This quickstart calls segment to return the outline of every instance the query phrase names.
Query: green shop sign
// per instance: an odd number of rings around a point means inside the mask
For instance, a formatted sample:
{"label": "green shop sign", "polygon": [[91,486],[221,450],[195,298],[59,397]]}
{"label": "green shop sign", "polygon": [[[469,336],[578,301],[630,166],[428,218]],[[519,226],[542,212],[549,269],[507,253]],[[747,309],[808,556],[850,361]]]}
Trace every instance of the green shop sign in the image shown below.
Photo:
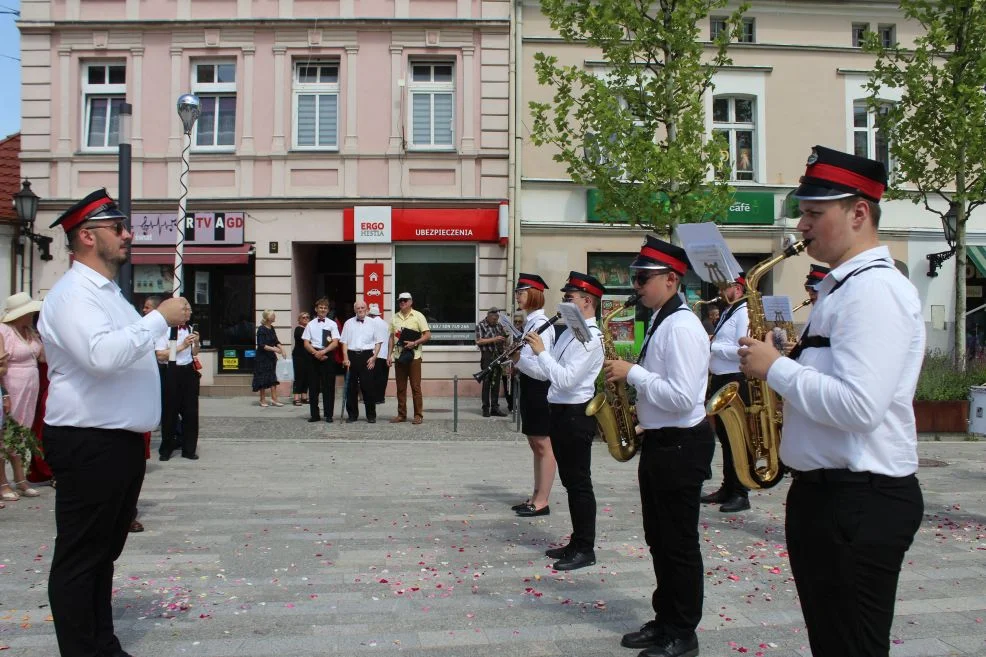
{"label": "green shop sign", "polygon": [[[727,212],[726,224],[773,225],[775,220],[774,205],[774,194],[770,192],[749,192],[739,191],[733,193],[733,200]],[[591,223],[601,223],[605,221],[597,211],[597,205],[600,193],[597,189],[589,189],[586,196],[587,212],[587,221]]]}

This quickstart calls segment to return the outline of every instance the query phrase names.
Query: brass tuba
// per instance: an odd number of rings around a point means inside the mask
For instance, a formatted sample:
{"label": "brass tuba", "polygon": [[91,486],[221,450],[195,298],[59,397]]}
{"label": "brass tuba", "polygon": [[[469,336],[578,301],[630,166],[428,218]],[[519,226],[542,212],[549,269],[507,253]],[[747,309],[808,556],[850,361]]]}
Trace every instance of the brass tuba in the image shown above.
{"label": "brass tuba", "polygon": [[[625,462],[633,458],[639,449],[640,439],[636,433],[635,409],[628,398],[625,381],[615,383],[604,383],[604,391],[597,394],[589,403],[585,412],[587,416],[595,417],[610,454],[618,461]],[[600,323],[605,359],[610,360],[619,359],[609,328],[609,323],[613,317],[637,303],[639,295],[635,293],[622,304],[605,315]]]}
{"label": "brass tuba", "polygon": [[[718,416],[726,431],[738,479],[745,486],[752,489],[770,488],[780,482],[783,476],[783,468],[779,456],[782,421],[780,398],[767,385],[766,381],[752,378],[746,381],[749,394],[749,406],[744,406],[739,394],[739,383],[731,382],[719,389],[706,403],[706,414]],[[746,297],[749,319],[749,337],[762,341],[767,331],[761,294],[756,290],[760,279],[771,269],[785,259],[801,253],[806,247],[809,241],[803,240],[789,246],[779,255],[759,263],[746,274],[748,289]]]}

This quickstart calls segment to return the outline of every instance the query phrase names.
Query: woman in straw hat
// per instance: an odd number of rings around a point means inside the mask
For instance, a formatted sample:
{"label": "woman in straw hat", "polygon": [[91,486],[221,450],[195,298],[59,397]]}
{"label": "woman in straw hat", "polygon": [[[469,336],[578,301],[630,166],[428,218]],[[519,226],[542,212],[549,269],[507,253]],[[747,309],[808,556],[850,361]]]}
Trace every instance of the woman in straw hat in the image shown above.
{"label": "woman in straw hat", "polygon": [[[41,303],[32,299],[28,293],[20,292],[8,297],[0,325],[0,337],[9,356],[7,371],[3,378],[3,386],[10,398],[10,417],[22,426],[30,428],[34,422],[40,384],[38,362],[44,359],[42,344],[33,324],[33,320],[41,308]],[[40,494],[27,483],[24,466],[20,456],[7,454],[12,466],[14,478],[13,487],[7,479],[5,467],[0,467],[0,500],[15,501],[22,497],[36,497]],[[0,453],[0,466],[4,456]]]}

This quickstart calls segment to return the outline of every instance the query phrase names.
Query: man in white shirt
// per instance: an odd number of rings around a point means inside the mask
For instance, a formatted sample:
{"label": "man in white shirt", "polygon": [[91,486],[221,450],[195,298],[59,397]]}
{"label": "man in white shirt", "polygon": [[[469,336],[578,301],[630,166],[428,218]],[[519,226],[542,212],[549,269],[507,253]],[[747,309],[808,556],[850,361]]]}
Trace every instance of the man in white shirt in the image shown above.
{"label": "man in white shirt", "polygon": [[376,423],[376,402],[377,388],[373,372],[379,360],[379,351],[383,340],[379,329],[373,320],[367,317],[367,304],[361,299],[354,303],[355,316],[345,322],[341,336],[341,345],[343,357],[343,366],[348,369],[348,383],[346,408],[348,424],[358,420],[358,407],[357,390],[362,394],[367,423]]}
{"label": "man in white shirt", "polygon": [[[734,381],[739,384],[740,396],[745,405],[749,403],[749,393],[745,378],[739,370],[739,339],[748,335],[749,325],[747,302],[743,299],[746,282],[742,274],[735,282],[724,289],[722,294],[729,306],[721,315],[712,333],[710,368],[711,377],[706,394],[710,397],[723,386]],[[721,504],[719,511],[727,513],[749,510],[748,489],[738,480],[731,448],[725,428],[718,417],[713,417],[713,424],[723,455],[723,481],[718,491],[702,496],[701,502],[707,504]]]}
{"label": "man in white shirt", "polygon": [[120,266],[128,260],[132,237],[126,219],[104,189],[91,194],[65,212],[51,225],[64,228],[75,260],[68,272],[55,284],[43,302],[38,328],[44,342],[50,377],[44,429],[46,458],[57,480],[55,515],[57,534],[49,579],[49,598],[61,657],[129,657],[114,634],[111,596],[113,585],[113,562],[122,552],[134,514],[145,471],[143,434],[154,429],[161,417],[159,374],[154,354],[154,340],[168,327],[187,321],[192,309],[185,298],[169,298],[142,318],[124,296],[114,280]]}
{"label": "man in white shirt", "polygon": [[373,303],[368,306],[368,315],[378,333],[375,339],[381,342],[374,368],[374,383],[375,396],[374,400],[377,405],[385,403],[387,385],[389,377],[390,367],[388,363],[388,348],[390,325],[382,318],[378,304]]}
{"label": "man in white shirt", "polygon": [[194,367],[194,358],[199,354],[199,334],[186,322],[172,329],[168,337],[174,336],[176,350],[172,361],[170,339],[164,341],[164,350],[159,349],[161,342],[157,342],[155,350],[158,362],[165,362],[163,406],[161,425],[161,443],[159,449],[159,461],[169,461],[174,450],[180,448],[182,457],[191,460],[198,460],[197,449],[198,434],[200,374]]}
{"label": "man in white shirt", "polygon": [[621,645],[630,648],[644,648],[639,657],[691,657],[698,654],[697,627],[701,619],[704,590],[704,572],[698,528],[702,482],[710,477],[715,442],[704,406],[709,359],[708,336],[699,319],[691,312],[679,293],[679,284],[690,265],[683,249],[649,235],[630,268],[635,271],[633,283],[641,304],[655,311],[636,365],[622,360],[606,360],[606,377],[609,382],[625,381],[637,390],[636,409],[643,436],[638,467],[645,540],[650,549],[657,583],[651,602],[656,616],[638,631],[623,635]]}
{"label": "man in white shirt", "polygon": [[546,551],[547,556],[558,559],[552,566],[557,570],[570,570],[595,565],[594,543],[595,539],[596,503],[591,478],[591,446],[596,433],[596,419],[585,415],[586,407],[595,394],[595,381],[602,367],[604,357],[600,331],[596,327],[596,312],[606,289],[594,276],[572,271],[565,286],[561,288],[565,302],[576,304],[593,334],[587,344],[580,343],[571,329],[566,329],[555,342],[550,352],[545,350],[542,337],[535,332],[527,335],[526,339],[550,383],[547,396],[550,408],[550,440],[561,481],[567,492],[573,528],[569,545]]}
{"label": "man in white shirt", "polygon": [[901,562],[923,518],[923,500],[915,473],[918,466],[916,429],[912,402],[924,355],[925,330],[920,299],[914,286],[896,269],[888,249],[879,242],[880,201],[887,184],[887,171],[882,163],[816,145],[796,193],[802,214],[797,228],[808,242],[807,251],[812,258],[830,264],[831,270],[818,287],[818,298],[801,339],[788,358],[780,355],[771,343],[742,338],[741,369],[747,376],[764,379],[784,400],[784,422],[780,456],[793,475],[786,506],[786,531],[790,561],[814,655],[887,656]]}
{"label": "man in white shirt", "polygon": [[309,322],[305,328],[302,336],[305,349],[312,355],[309,387],[310,423],[320,421],[319,410],[319,393],[323,394],[323,403],[325,422],[332,423],[334,411],[336,366],[332,352],[338,347],[340,335],[336,321],[327,317],[329,310],[329,300],[324,297],[316,300],[315,307],[317,317]]}

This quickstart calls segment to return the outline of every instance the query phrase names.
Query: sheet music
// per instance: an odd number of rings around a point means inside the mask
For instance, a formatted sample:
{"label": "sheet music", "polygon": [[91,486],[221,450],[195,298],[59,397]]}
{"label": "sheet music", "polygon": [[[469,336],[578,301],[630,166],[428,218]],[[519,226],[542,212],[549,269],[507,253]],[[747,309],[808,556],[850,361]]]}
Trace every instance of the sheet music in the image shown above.
{"label": "sheet music", "polygon": [[782,295],[776,296],[762,296],[762,303],[766,322],[793,322],[793,314],[790,297]]}
{"label": "sheet music", "polygon": [[522,331],[514,326],[514,324],[503,314],[498,314],[498,322],[508,334],[513,336],[514,340],[522,336]]}
{"label": "sheet music", "polygon": [[742,268],[730,251],[716,224],[710,222],[699,224],[681,224],[677,226],[676,232],[695,272],[704,281],[722,287],[734,281],[742,272]]}
{"label": "sheet music", "polygon": [[560,313],[568,328],[572,333],[576,340],[584,344],[590,341],[593,337],[588,325],[577,306],[572,303],[561,303],[558,307],[558,312]]}

